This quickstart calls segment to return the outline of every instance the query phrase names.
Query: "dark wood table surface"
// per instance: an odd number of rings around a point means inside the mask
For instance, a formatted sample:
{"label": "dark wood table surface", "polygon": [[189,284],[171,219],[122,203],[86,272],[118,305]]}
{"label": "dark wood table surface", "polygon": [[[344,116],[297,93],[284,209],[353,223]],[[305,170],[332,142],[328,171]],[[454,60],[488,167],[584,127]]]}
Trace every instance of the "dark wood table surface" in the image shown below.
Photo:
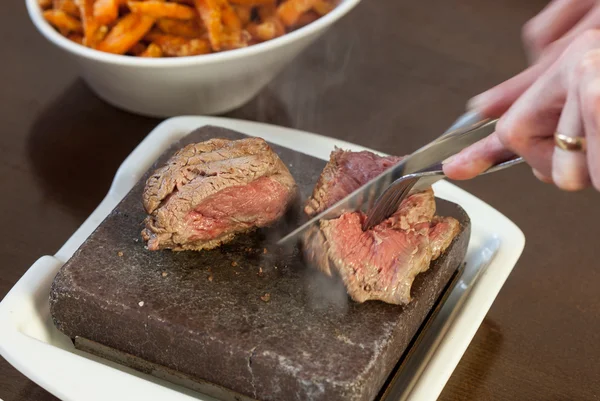
{"label": "dark wood table surface", "polygon": [[[255,99],[229,116],[272,123],[320,133],[400,155],[439,135],[463,109],[466,99],[519,71],[526,65],[519,38],[521,25],[545,5],[543,0],[366,0],[289,66]],[[569,195],[537,181],[526,166],[459,184],[515,221],[526,234],[527,244],[523,254],[443,392],[442,400],[591,400],[600,399],[600,272],[598,258],[600,196],[591,190]],[[40,255],[53,254],[85,219],[105,195],[118,165],[160,120],[141,117],[115,109],[98,99],[83,83],[70,59],[40,36],[28,19],[23,1],[4,1],[0,18],[2,88],[0,92],[0,174],[3,229],[0,233],[0,297],[5,294]],[[5,401],[56,400],[0,358],[0,398]]]}

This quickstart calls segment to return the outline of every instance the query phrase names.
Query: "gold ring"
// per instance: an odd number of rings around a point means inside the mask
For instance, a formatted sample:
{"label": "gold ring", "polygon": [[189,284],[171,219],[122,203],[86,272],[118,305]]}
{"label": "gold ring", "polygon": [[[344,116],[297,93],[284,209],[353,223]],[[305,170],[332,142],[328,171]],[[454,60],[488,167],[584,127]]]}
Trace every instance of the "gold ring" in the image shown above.
{"label": "gold ring", "polygon": [[566,151],[585,152],[587,147],[586,139],[583,137],[572,137],[564,135],[559,133],[555,133],[554,138],[555,136],[555,143],[557,147],[561,149]]}

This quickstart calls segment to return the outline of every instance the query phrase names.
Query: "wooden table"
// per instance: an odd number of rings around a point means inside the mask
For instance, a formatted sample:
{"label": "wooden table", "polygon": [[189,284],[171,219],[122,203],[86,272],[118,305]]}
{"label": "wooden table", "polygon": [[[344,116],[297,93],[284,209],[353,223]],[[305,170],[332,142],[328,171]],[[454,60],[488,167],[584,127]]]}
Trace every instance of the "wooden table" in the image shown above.
{"label": "wooden table", "polygon": [[[324,134],[400,155],[439,135],[461,111],[467,98],[518,72],[525,64],[520,42],[520,26],[544,6],[545,0],[500,0],[367,0],[309,49],[252,102],[230,116],[267,122]],[[591,190],[569,195],[535,180],[526,166],[459,184],[514,220],[528,237],[525,251],[442,394],[444,400],[484,400],[549,399],[592,400],[600,398],[600,272],[597,255],[600,214],[600,196]],[[0,234],[0,296],[4,295],[38,257],[55,252],[102,199],[119,164],[159,120],[131,115],[103,103],[81,81],[71,60],[40,36],[29,21],[23,1],[3,2],[0,24],[2,47],[0,105],[0,174],[3,229]],[[0,359],[0,398],[9,401],[56,399]]]}

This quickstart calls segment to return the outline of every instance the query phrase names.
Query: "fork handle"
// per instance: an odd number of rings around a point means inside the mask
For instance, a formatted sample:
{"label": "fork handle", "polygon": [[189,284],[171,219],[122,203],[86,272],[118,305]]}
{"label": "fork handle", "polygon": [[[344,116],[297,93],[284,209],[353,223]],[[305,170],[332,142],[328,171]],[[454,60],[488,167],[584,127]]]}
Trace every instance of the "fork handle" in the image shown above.
{"label": "fork handle", "polygon": [[510,167],[523,163],[525,161],[522,157],[518,157],[495,165],[486,170],[480,174],[478,175],[483,175],[503,170]]}
{"label": "fork handle", "polygon": [[[517,157],[494,165],[478,175],[479,176],[503,170],[516,165],[523,163],[525,160],[521,157]],[[422,170],[418,173],[432,173],[439,174],[443,175],[443,163],[439,163]]]}

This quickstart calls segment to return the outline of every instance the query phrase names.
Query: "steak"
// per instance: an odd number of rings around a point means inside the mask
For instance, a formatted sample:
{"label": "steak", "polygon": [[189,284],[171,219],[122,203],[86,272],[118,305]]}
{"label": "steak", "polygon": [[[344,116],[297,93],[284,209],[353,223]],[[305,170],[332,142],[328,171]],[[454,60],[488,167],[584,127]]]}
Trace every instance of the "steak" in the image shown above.
{"label": "steak", "polygon": [[[411,299],[410,291],[414,279],[418,274],[428,270],[431,262],[440,257],[450,245],[460,229],[459,222],[453,218],[435,216],[436,207],[433,189],[428,190],[408,196],[393,215],[368,231],[362,231],[362,224],[367,216],[361,212],[344,213],[337,219],[321,220],[319,226],[308,233],[305,242],[305,253],[309,261],[327,275],[340,277],[352,299],[358,302],[377,300],[399,305],[408,304]],[[305,212],[310,215],[322,211],[393,165],[400,158],[380,157],[369,152],[347,152],[336,149],[332,154],[306,207]],[[361,160],[368,160],[370,169],[352,169]]]}
{"label": "steak", "polygon": [[337,148],[331,153],[330,160],[324,169],[304,209],[305,213],[311,217],[323,211],[337,202],[389,168],[401,161],[403,157],[392,156],[382,157],[367,151],[355,152],[347,151]]}
{"label": "steak", "polygon": [[159,168],[148,178],[143,194],[143,204],[148,214],[142,234],[149,250],[169,249],[176,250],[193,250],[212,249],[232,240],[236,235],[270,225],[282,217],[297,195],[297,186],[287,167],[262,138],[249,138],[235,141],[216,138],[205,142],[187,145],[172,156],[163,167]]}

